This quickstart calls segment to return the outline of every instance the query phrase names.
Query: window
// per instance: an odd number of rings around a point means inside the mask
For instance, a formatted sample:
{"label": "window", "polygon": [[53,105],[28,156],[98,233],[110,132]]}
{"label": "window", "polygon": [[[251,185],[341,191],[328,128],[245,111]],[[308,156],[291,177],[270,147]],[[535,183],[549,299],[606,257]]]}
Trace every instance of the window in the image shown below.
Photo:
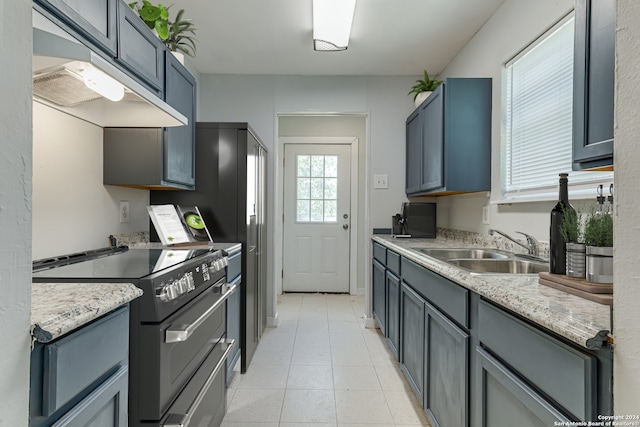
{"label": "window", "polygon": [[337,213],[338,155],[297,155],[297,169],[296,184],[297,188],[296,207],[296,219],[298,223],[304,222],[323,223],[337,223]]}
{"label": "window", "polygon": [[569,184],[590,183],[613,179],[612,173],[572,172],[572,121],[574,20],[572,16],[564,19],[506,64],[503,69],[502,154],[502,177],[505,200],[553,192],[557,186],[559,173],[569,173]]}

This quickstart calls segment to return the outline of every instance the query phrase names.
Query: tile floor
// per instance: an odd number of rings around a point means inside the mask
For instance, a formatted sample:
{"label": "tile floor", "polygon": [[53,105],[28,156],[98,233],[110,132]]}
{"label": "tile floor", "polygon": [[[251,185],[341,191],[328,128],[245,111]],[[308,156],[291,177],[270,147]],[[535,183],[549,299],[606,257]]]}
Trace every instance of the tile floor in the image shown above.
{"label": "tile floor", "polygon": [[379,330],[364,328],[362,319],[364,311],[364,296],[324,294],[285,294],[280,297],[278,305],[279,327],[266,329],[247,374],[236,375],[228,391],[228,408],[223,427],[373,427],[430,426],[427,420]]}

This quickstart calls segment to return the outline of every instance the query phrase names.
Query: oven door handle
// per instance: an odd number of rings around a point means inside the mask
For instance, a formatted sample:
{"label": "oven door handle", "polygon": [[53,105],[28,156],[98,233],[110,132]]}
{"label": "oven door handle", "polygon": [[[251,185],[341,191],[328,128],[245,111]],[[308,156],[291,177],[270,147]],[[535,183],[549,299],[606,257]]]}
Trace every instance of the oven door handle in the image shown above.
{"label": "oven door handle", "polygon": [[191,421],[193,414],[200,404],[208,392],[221,368],[225,365],[226,360],[234,346],[235,340],[233,339],[224,339],[220,341],[224,346],[226,343],[227,347],[222,356],[209,376],[193,402],[187,410],[187,414],[178,414],[170,413],[162,427],[188,427]]}
{"label": "oven door handle", "polygon": [[226,284],[221,287],[224,292],[220,298],[199,317],[192,323],[187,325],[177,325],[168,328],[165,333],[165,343],[173,343],[186,341],[191,336],[195,330],[205,322],[216,310],[219,307],[237,290],[237,284]]}

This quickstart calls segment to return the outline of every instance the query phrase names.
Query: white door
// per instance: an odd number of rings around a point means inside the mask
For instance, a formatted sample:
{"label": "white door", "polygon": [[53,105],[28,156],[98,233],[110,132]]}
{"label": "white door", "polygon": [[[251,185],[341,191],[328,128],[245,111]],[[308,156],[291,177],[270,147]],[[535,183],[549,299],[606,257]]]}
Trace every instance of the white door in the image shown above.
{"label": "white door", "polygon": [[350,196],[351,166],[350,145],[328,144],[286,144],[284,151],[284,239],[283,262],[283,292],[349,292],[351,203]]}

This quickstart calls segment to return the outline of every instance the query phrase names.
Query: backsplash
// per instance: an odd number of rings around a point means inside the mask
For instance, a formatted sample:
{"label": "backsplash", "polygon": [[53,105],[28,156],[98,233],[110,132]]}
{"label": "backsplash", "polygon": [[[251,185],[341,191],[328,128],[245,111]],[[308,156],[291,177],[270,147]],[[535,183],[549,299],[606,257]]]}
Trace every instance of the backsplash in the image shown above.
{"label": "backsplash", "polygon": [[[458,230],[442,228],[437,228],[436,237],[440,239],[454,240],[458,242],[462,245],[469,244],[476,246],[490,247],[500,249],[506,250],[517,253],[526,253],[526,250],[522,247],[501,236],[497,235],[492,236],[488,234],[484,234]],[[539,242],[539,255],[546,258],[549,258],[549,246],[548,242]],[[525,244],[526,244],[526,239],[515,239]]]}

